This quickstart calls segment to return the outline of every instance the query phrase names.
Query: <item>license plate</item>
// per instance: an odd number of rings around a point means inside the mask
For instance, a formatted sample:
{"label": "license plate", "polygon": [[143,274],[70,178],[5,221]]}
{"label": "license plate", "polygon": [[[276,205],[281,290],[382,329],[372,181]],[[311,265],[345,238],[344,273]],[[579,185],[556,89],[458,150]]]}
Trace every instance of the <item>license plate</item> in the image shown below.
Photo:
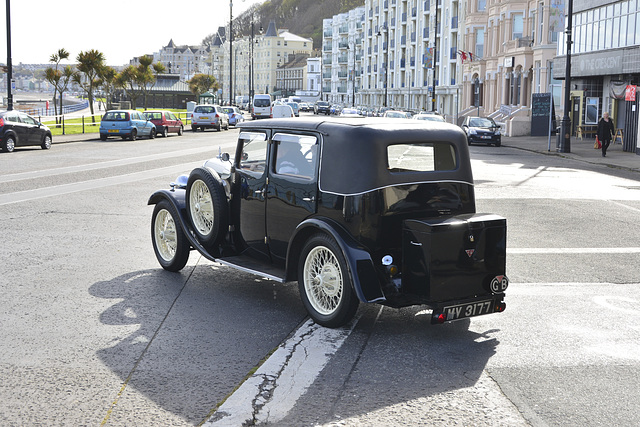
{"label": "license plate", "polygon": [[488,300],[486,301],[480,301],[444,307],[443,312],[446,316],[446,321],[451,321],[466,318],[487,314],[494,313],[493,300]]}
{"label": "license plate", "polygon": [[206,116],[202,116],[198,119],[203,120],[207,120],[210,118]]}
{"label": "license plate", "polygon": [[119,133],[119,130],[117,129],[110,129],[109,128],[108,133]]}
{"label": "license plate", "polygon": [[491,136],[481,136],[482,139],[491,139]]}

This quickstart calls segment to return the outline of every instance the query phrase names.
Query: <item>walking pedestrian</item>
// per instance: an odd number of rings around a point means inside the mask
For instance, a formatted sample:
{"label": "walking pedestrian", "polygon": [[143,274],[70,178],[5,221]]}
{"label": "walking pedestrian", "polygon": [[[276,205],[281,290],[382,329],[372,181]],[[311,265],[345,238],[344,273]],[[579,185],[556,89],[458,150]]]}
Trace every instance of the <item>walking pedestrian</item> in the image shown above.
{"label": "walking pedestrian", "polygon": [[602,145],[602,156],[606,158],[606,151],[610,144],[615,131],[614,127],[613,122],[609,117],[609,113],[604,111],[603,117],[599,120],[597,130],[597,134],[598,138]]}

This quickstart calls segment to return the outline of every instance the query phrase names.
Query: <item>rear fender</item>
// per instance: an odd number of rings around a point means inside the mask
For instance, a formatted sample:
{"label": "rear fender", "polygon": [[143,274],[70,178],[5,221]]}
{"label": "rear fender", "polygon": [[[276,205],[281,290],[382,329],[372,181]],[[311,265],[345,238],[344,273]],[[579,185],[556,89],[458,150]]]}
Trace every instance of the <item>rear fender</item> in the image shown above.
{"label": "rear fender", "polygon": [[291,281],[297,280],[297,274],[300,254],[305,243],[311,236],[319,231],[324,232],[332,236],[340,248],[347,263],[348,273],[351,279],[354,290],[360,301],[365,302],[382,302],[386,300],[371,257],[368,251],[352,238],[345,230],[332,220],[325,218],[313,218],[304,221],[297,227],[290,241],[287,253],[286,280]]}

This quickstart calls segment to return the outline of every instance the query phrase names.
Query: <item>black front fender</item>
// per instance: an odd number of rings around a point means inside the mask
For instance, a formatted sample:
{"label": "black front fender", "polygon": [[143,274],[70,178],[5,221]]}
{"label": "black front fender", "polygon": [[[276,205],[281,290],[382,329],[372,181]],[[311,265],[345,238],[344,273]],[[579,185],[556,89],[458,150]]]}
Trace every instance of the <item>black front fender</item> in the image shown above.
{"label": "black front fender", "polygon": [[164,190],[159,190],[152,194],[148,201],[148,205],[154,205],[159,203],[160,201],[165,200],[172,204],[175,208],[179,215],[180,216],[176,220],[182,229],[191,246],[197,250],[208,259],[212,261],[216,261],[216,258],[205,249],[198,241],[191,230],[190,222],[186,214],[186,189],[178,189],[172,190],[162,189]]}
{"label": "black front fender", "polygon": [[386,300],[376,271],[370,253],[346,232],[339,224],[328,218],[314,218],[306,220],[299,224],[290,240],[287,253],[287,265],[286,270],[287,280],[296,280],[299,261],[299,256],[305,243],[309,237],[318,231],[322,231],[332,236],[339,246],[347,262],[348,270],[355,291],[360,301],[367,302],[382,302]]}

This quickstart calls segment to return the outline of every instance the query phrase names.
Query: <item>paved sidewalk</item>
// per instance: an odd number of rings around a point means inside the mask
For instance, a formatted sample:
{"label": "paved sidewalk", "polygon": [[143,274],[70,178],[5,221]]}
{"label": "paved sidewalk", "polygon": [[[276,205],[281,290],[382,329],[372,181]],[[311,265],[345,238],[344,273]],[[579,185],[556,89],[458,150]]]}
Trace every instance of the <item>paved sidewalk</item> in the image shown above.
{"label": "paved sidewalk", "polygon": [[581,161],[593,164],[601,164],[614,168],[618,168],[640,172],[640,156],[635,153],[624,152],[621,143],[611,144],[608,149],[606,157],[602,157],[601,149],[593,149],[594,139],[586,139],[571,138],[570,142],[571,146],[570,153],[560,153],[556,151],[556,135],[551,135],[551,149],[549,152],[549,140],[547,136],[540,137],[536,136],[506,137],[502,136],[502,145],[508,147],[516,148],[548,155],[552,155]]}

